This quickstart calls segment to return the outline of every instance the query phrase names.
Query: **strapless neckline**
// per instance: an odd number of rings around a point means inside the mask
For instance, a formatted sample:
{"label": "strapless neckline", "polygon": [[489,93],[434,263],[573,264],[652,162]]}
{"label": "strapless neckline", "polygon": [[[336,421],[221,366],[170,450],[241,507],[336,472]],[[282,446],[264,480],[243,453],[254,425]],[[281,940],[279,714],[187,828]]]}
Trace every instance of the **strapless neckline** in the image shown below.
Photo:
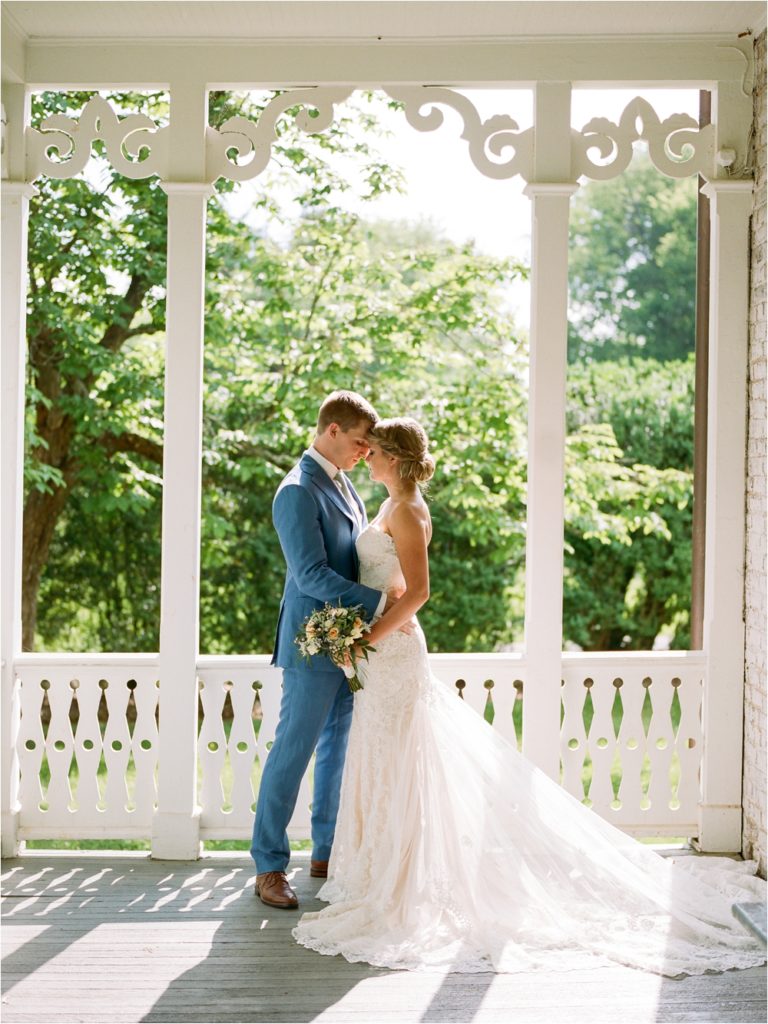
{"label": "strapless neckline", "polygon": [[365,585],[379,590],[386,591],[394,587],[401,587],[403,583],[402,574],[394,539],[377,526],[370,524],[356,538],[356,548],[359,561],[359,581]]}
{"label": "strapless neckline", "polygon": [[394,538],[389,534],[373,523],[367,525],[367,529],[372,531],[384,537],[394,546]]}

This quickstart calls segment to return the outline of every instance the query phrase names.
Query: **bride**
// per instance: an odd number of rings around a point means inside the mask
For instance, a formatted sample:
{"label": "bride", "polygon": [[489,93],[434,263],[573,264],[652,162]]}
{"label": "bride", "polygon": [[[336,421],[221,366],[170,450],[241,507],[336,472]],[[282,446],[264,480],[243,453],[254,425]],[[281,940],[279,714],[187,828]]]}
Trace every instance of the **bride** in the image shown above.
{"label": "bride", "polygon": [[357,537],[361,582],[381,590],[405,586],[402,600],[374,623],[369,638],[376,651],[362,670],[363,689],[356,694],[337,823],[327,880],[318,896],[331,904],[318,913],[305,913],[292,933],[299,943],[321,953],[390,969],[517,972],[539,968],[567,970],[616,962],[666,975],[760,965],[766,959],[762,947],[731,915],[733,901],[763,899],[763,883],[752,875],[753,866],[718,858],[716,870],[701,871],[693,857],[676,866],[611,826],[550,780],[430,673],[426,642],[420,627],[408,634],[399,629],[428,600],[431,518],[419,486],[432,476],[434,465],[424,430],[412,418],[381,420],[371,432],[368,461],[371,478],[387,487],[388,495],[374,521]]}

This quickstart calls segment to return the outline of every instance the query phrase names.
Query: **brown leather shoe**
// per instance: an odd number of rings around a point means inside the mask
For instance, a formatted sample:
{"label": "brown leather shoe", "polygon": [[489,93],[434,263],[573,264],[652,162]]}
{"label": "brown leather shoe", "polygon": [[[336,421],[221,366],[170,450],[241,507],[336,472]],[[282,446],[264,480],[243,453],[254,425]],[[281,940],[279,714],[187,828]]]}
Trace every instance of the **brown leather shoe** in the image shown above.
{"label": "brown leather shoe", "polygon": [[328,861],[311,860],[310,865],[310,876],[317,878],[327,878],[328,874]]}
{"label": "brown leather shoe", "polygon": [[296,909],[299,904],[295,893],[288,883],[286,873],[281,871],[273,871],[258,874],[256,878],[255,892],[262,902],[268,906],[283,909]]}

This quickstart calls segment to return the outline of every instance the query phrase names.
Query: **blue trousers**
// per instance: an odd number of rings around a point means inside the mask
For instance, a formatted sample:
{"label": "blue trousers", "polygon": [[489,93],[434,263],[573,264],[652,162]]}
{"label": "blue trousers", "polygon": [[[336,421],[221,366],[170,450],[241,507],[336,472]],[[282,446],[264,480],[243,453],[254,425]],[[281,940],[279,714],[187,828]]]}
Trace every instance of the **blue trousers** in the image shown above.
{"label": "blue trousers", "polygon": [[314,750],[316,754],[311,822],[313,847],[312,859],[328,860],[332,846],[339,804],[341,782],[354,701],[342,670],[320,671],[301,669],[284,669],[280,715],[274,742],[266,760],[258,796],[251,851],[258,873],[286,870],[290,857],[287,827],[295,807],[302,779]]}

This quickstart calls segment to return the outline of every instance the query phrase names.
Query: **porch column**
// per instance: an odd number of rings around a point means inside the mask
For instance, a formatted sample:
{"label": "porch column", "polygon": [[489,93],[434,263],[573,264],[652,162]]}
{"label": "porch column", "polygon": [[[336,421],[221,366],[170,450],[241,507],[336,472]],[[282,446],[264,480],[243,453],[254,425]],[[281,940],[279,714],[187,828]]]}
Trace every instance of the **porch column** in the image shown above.
{"label": "porch column", "polygon": [[166,350],[163,476],[161,606],[159,675],[160,687],[158,802],[152,829],[152,857],[160,859],[196,859],[200,853],[199,825],[200,809],[197,803],[197,679],[201,490],[202,386],[206,210],[212,186],[205,182],[205,128],[207,121],[207,93],[202,87],[171,85],[171,163],[169,179],[161,184],[168,197]]}
{"label": "porch column", "polygon": [[569,205],[578,185],[571,182],[570,83],[537,83],[535,95],[535,129],[534,174],[524,193],[532,199],[532,244],[526,561],[525,638],[527,669],[523,707],[523,753],[554,779],[559,781],[559,754],[563,583],[565,402],[567,344]]}
{"label": "porch column", "polygon": [[709,364],[707,458],[705,578],[703,648],[707,656],[707,677],[704,694],[703,717],[704,752],[702,764],[698,846],[708,852],[732,852],[741,850],[741,816],[744,652],[745,632],[743,609],[747,355],[748,333],[749,230],[753,181],[713,180],[702,189],[710,201],[711,219]]}
{"label": "porch column", "polygon": [[3,581],[0,590],[0,645],[2,665],[1,751],[2,761],[2,856],[11,857],[18,853],[19,788],[19,766],[16,746],[20,719],[19,693],[14,671],[14,658],[21,648],[21,560],[22,554],[25,370],[26,348],[27,232],[29,200],[36,190],[24,180],[24,128],[28,120],[29,98],[24,86],[3,83],[4,122],[7,118],[1,202],[2,230],[2,298],[1,325],[2,341],[1,374],[2,388],[0,405],[2,440],[1,496],[0,517],[2,537],[0,555]]}

